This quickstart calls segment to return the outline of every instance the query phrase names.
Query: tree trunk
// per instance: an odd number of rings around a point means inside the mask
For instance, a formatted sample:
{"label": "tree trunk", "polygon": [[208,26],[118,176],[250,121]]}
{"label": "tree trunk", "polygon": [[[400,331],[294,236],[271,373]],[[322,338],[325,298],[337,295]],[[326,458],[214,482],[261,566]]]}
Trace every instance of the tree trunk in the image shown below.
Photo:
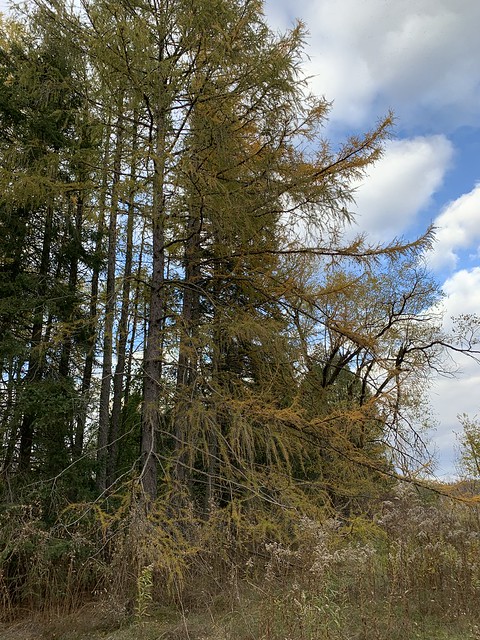
{"label": "tree trunk", "polygon": [[118,189],[120,178],[123,141],[123,94],[119,99],[116,132],[116,143],[114,157],[111,201],[108,237],[107,273],[106,288],[105,319],[103,345],[103,359],[99,409],[99,423],[97,445],[97,474],[96,479],[97,489],[102,492],[106,489],[107,473],[107,460],[110,425],[110,400],[112,376],[113,344],[113,332],[115,308],[115,278],[117,243],[117,232],[116,228],[119,196]]}
{"label": "tree trunk", "polygon": [[[49,205],[46,212],[45,227],[42,249],[41,260],[38,276],[38,293],[39,303],[33,319],[30,347],[30,353],[27,371],[24,381],[24,391],[32,383],[42,379],[44,366],[44,355],[42,351],[42,339],[44,320],[44,309],[47,286],[47,280],[49,273],[51,248],[53,237],[53,207]],[[20,472],[25,473],[30,470],[34,433],[35,411],[31,406],[25,410],[20,428],[19,467]]]}
{"label": "tree trunk", "polygon": [[189,479],[190,475],[189,469],[192,465],[188,416],[188,411],[194,398],[197,375],[198,330],[200,317],[200,291],[199,287],[201,275],[200,262],[201,240],[200,234],[201,226],[201,211],[192,207],[187,224],[187,236],[184,260],[184,266],[185,276],[183,286],[182,314],[180,320],[180,338],[178,362],[176,385],[176,400],[174,413],[175,459],[174,477],[180,491],[184,490],[190,483]]}
{"label": "tree trunk", "polygon": [[[116,480],[118,449],[118,441],[120,430],[121,413],[126,357],[126,352],[129,330],[128,324],[130,307],[130,299],[133,253],[134,205],[135,190],[132,185],[129,196],[127,219],[125,263],[123,277],[122,303],[117,335],[118,344],[117,351],[117,361],[113,383],[113,398],[108,453],[107,474],[109,486]],[[130,174],[131,184],[135,183],[136,170],[135,165],[136,141],[136,130],[133,131],[132,157]]]}
{"label": "tree trunk", "polygon": [[164,186],[166,133],[165,128],[166,113],[159,109],[153,123],[156,134],[154,156],[152,230],[153,253],[152,260],[151,296],[149,310],[149,317],[144,358],[144,391],[141,440],[141,483],[147,501],[155,500],[157,493],[156,441],[159,424],[160,403],[162,387],[161,383],[163,352],[163,331],[166,311],[165,278],[165,207]]}
{"label": "tree trunk", "polygon": [[74,458],[79,458],[83,453],[89,394],[91,386],[97,339],[97,312],[100,272],[102,244],[105,233],[106,194],[108,179],[108,163],[110,155],[110,145],[111,123],[110,116],[106,126],[105,141],[105,146],[103,158],[103,174],[101,184],[94,254],[95,258],[91,281],[88,320],[89,324],[89,332],[87,342],[87,348],[83,370],[81,386],[81,394],[82,405],[78,415],[74,440]]}

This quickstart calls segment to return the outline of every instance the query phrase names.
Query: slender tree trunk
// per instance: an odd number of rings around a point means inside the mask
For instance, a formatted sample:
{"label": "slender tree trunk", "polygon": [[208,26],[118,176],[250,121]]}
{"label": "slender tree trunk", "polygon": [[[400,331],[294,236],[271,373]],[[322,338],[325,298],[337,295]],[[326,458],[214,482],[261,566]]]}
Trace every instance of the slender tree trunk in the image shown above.
{"label": "slender tree trunk", "polygon": [[145,236],[145,224],[143,224],[137,267],[136,270],[136,276],[137,285],[134,292],[132,308],[132,323],[126,368],[125,380],[124,401],[127,405],[130,396],[130,392],[132,377],[132,372],[136,343],[138,339],[137,336],[137,329],[139,321],[140,288],[138,284],[141,280],[143,265],[143,260]]}
{"label": "slender tree trunk", "polygon": [[218,443],[224,429],[224,410],[222,406],[218,407],[218,400],[222,401],[225,391],[222,376],[224,353],[224,342],[221,312],[221,295],[222,285],[219,273],[222,269],[217,266],[212,275],[212,290],[213,302],[212,333],[213,337],[211,358],[212,364],[211,384],[215,394],[215,398],[212,409],[214,413],[214,421],[215,427],[211,429],[208,435],[209,457],[208,472],[204,504],[204,513],[207,518],[213,502],[217,498],[221,498],[222,488],[220,480],[219,448]]}
{"label": "slender tree trunk", "polygon": [[118,189],[120,178],[123,141],[123,97],[121,95],[118,106],[118,116],[116,128],[116,144],[114,156],[112,188],[108,240],[106,295],[104,332],[103,345],[103,359],[99,409],[99,423],[97,445],[97,473],[96,482],[98,491],[106,490],[107,470],[107,452],[110,426],[110,402],[112,375],[113,345],[113,332],[115,308],[115,278],[117,243],[117,232],[116,228],[118,208]]}
{"label": "slender tree trunk", "polygon": [[6,396],[2,421],[2,427],[3,449],[4,453],[1,472],[4,477],[9,476],[9,470],[13,463],[15,448],[18,442],[18,432],[19,426],[15,408],[16,409],[18,390],[21,384],[21,363],[15,364],[12,358],[8,364]]}
{"label": "slender tree trunk", "polygon": [[149,309],[149,317],[144,360],[144,391],[141,444],[141,482],[144,493],[148,501],[155,500],[157,493],[157,473],[156,450],[162,385],[161,384],[163,353],[163,330],[166,312],[165,277],[165,206],[164,185],[166,133],[165,128],[166,114],[159,109],[154,124],[156,134],[154,156],[152,235],[153,250],[152,263],[151,293]]}
{"label": "slender tree trunk", "polygon": [[[70,311],[70,316],[69,320],[75,321],[75,315],[77,310],[77,306],[74,300],[77,293],[79,257],[82,244],[81,240],[84,210],[84,202],[82,193],[79,193],[76,200],[74,225],[70,225],[71,240],[73,245],[72,256],[70,260],[69,271],[68,288],[69,294],[72,298],[73,306]],[[66,336],[62,345],[59,366],[59,375],[65,378],[69,376],[70,368],[70,362],[72,347],[72,336]],[[80,176],[79,180],[81,183],[82,179]]]}
{"label": "slender tree trunk", "polygon": [[[44,366],[44,356],[42,348],[42,339],[44,320],[44,307],[47,288],[47,279],[49,275],[51,247],[53,239],[53,206],[48,206],[46,211],[45,226],[40,267],[38,277],[38,293],[39,303],[33,319],[30,348],[30,353],[27,371],[24,381],[24,388],[28,389],[29,384],[42,379]],[[19,471],[24,473],[30,470],[34,433],[35,411],[30,406],[24,413],[20,429],[19,466]]]}
{"label": "slender tree trunk", "polygon": [[200,284],[201,274],[200,263],[201,241],[201,212],[198,208],[192,207],[187,224],[187,236],[184,261],[184,268],[185,274],[183,290],[182,312],[180,322],[180,338],[178,362],[176,385],[176,399],[174,415],[174,430],[176,454],[176,461],[174,474],[180,490],[186,488],[190,483],[190,478],[189,468],[192,464],[188,418],[189,409],[195,395],[198,361],[197,355],[198,347],[198,332],[200,316]]}
{"label": "slender tree trunk", "polygon": [[102,244],[105,233],[106,196],[108,179],[108,164],[110,153],[111,120],[109,119],[106,127],[105,144],[103,159],[104,172],[102,177],[95,244],[95,262],[92,272],[89,307],[89,333],[87,343],[87,350],[83,370],[81,386],[81,394],[82,406],[77,418],[74,442],[74,458],[80,457],[83,451],[88,405],[88,398],[91,387],[97,340],[97,313],[100,273],[100,258],[102,251]]}
{"label": "slender tree trunk", "polygon": [[[109,486],[116,480],[118,449],[118,440],[120,432],[121,413],[126,359],[126,352],[129,330],[128,324],[130,307],[130,298],[133,255],[134,207],[135,190],[132,185],[129,196],[127,218],[125,264],[124,268],[121,310],[117,335],[118,342],[117,353],[117,360],[113,383],[113,399],[108,454],[107,473]],[[131,184],[134,184],[136,173],[136,130],[133,134],[132,155],[130,174]]]}

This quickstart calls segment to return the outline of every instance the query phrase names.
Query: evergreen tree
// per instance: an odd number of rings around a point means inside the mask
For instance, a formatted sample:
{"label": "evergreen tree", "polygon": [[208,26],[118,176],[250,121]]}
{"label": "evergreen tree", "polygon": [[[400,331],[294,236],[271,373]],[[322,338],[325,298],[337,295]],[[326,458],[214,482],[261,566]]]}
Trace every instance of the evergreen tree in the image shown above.
{"label": "evergreen tree", "polygon": [[191,502],[205,515],[211,503],[257,492],[260,485],[289,482],[291,501],[303,501],[305,487],[294,479],[310,459],[315,482],[334,487],[337,461],[345,458],[345,474],[356,465],[385,467],[385,444],[405,440],[415,409],[410,385],[427,374],[448,342],[427,313],[438,292],[416,260],[431,241],[431,231],[413,243],[370,247],[363,238],[344,244],[342,231],[351,221],[352,184],[378,159],[391,122],[390,115],[370,132],[335,149],[321,136],[330,105],[308,94],[301,70],[304,30],[300,24],[284,35],[272,34],[257,0],[147,0],[85,0],[78,11],[52,1],[38,4],[24,33],[11,24],[11,37],[1,42],[2,196],[0,201],[3,290],[1,321],[4,467],[24,472],[41,468],[45,477],[58,475],[72,463],[88,485],[94,457],[97,492],[107,495],[124,475],[137,474],[147,507],[152,507],[160,491],[174,496],[172,504]]}

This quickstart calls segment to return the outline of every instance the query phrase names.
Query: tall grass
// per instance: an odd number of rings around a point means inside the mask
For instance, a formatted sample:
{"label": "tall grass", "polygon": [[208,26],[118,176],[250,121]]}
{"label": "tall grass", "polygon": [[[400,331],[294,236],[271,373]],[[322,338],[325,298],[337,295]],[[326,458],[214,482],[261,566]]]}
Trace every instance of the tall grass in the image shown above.
{"label": "tall grass", "polygon": [[[475,630],[480,617],[480,509],[474,504],[462,503],[410,485],[397,485],[386,499],[370,505],[369,515],[309,518],[286,513],[282,529],[253,516],[232,518],[231,510],[213,509],[209,521],[196,519],[193,513],[185,513],[180,523],[172,520],[167,511],[160,510],[146,519],[133,503],[121,502],[109,513],[100,510],[65,514],[65,520],[46,530],[33,507],[15,507],[0,518],[0,595],[4,618],[15,618],[36,611],[44,614],[78,612],[85,603],[95,601],[115,612],[117,624],[144,624],[143,636],[147,638],[149,628],[175,633],[172,637],[203,640],[339,640],[480,637]],[[449,629],[461,635],[441,635]]]}

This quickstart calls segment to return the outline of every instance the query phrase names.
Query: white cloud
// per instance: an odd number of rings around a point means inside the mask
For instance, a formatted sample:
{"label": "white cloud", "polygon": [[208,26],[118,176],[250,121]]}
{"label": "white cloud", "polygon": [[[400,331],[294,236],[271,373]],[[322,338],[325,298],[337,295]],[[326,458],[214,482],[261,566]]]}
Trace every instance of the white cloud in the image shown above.
{"label": "white cloud", "polygon": [[453,153],[452,144],[443,136],[429,136],[388,142],[383,158],[369,171],[369,176],[358,188],[355,195],[358,229],[367,232],[370,238],[379,241],[389,241],[405,232],[415,221],[417,214],[428,205],[432,196],[439,187],[450,164]]}
{"label": "white cloud", "polygon": [[[267,17],[274,8],[276,28],[288,27],[296,16],[303,19],[310,33],[306,51],[310,58],[306,66],[313,92],[334,101],[331,117],[331,135],[342,134],[350,128],[366,129],[389,108],[393,108],[402,128],[408,130],[449,133],[461,126],[480,127],[480,39],[477,34],[480,21],[480,0],[271,0],[266,1]],[[445,135],[437,137],[427,136],[387,144],[385,157],[370,172],[370,176],[357,190],[358,229],[367,231],[375,240],[387,241],[406,232],[418,219],[441,184],[453,158],[453,147]],[[458,191],[450,196],[451,201],[436,219],[438,242],[430,258],[432,265],[453,267],[458,270],[444,283],[446,316],[445,331],[451,327],[450,316],[462,313],[480,313],[480,267],[459,270],[468,254],[480,256],[480,185],[456,200]],[[442,463],[439,472],[454,473],[454,431],[461,430],[456,416],[464,412],[474,415],[480,411],[480,366],[467,358],[460,358],[458,363],[463,372],[457,379],[445,378],[434,379],[431,401],[439,423],[437,432],[433,436]],[[462,163],[462,147],[456,150],[456,163]]]}
{"label": "white cloud", "polygon": [[477,373],[472,371],[469,375],[465,374],[453,380],[448,378],[436,378],[433,383],[430,395],[431,406],[438,421],[438,426],[431,438],[436,450],[438,462],[438,474],[451,474],[455,472],[455,450],[457,442],[455,434],[460,433],[462,429],[458,416],[465,413],[473,417],[479,413],[480,403],[478,399],[478,389],[480,385],[480,377],[477,364]]}
{"label": "white cloud", "polygon": [[348,125],[363,126],[370,121],[373,106],[378,112],[392,106],[402,120],[421,121],[425,116],[425,110],[435,109],[438,119],[452,127],[459,123],[478,123],[480,94],[480,69],[477,62],[480,57],[480,39],[477,34],[480,21],[480,2],[476,0],[405,0],[401,2],[381,0],[297,0],[296,4],[269,0],[266,6],[268,14],[275,11],[275,24],[280,24],[282,6],[284,6],[284,27],[292,22],[291,11],[304,20],[310,32],[309,45],[307,51],[311,59],[307,65],[307,73],[314,76],[312,86],[315,92],[335,101],[332,117]]}
{"label": "white cloud", "polygon": [[477,255],[480,242],[480,183],[473,190],[448,204],[441,214],[435,219],[435,225],[438,229],[436,233],[436,243],[428,259],[431,268],[438,269],[445,267],[456,268],[459,258],[459,251],[468,250]]}
{"label": "white cloud", "polygon": [[446,312],[446,316],[455,316],[462,313],[467,314],[475,313],[480,314],[480,266],[469,270],[465,269],[458,271],[445,281],[442,288],[447,296],[445,303]]}
{"label": "white cloud", "polygon": [[432,381],[430,393],[430,401],[432,409],[437,421],[437,427],[431,438],[436,450],[439,463],[438,473],[455,473],[455,461],[456,433],[460,433],[462,429],[458,417],[463,414],[474,416],[480,412],[480,403],[478,392],[480,385],[480,366],[473,361],[464,357],[457,360],[461,370],[455,378],[435,377]]}
{"label": "white cloud", "polygon": [[[478,392],[480,385],[480,365],[468,356],[455,355],[455,361],[459,369],[457,376],[453,378],[433,377],[430,397],[431,405],[438,422],[438,427],[432,438],[437,450],[439,462],[439,470],[448,473],[454,473],[454,451],[456,442],[455,433],[461,432],[461,426],[457,416],[464,413],[474,416],[480,411],[480,398]],[[445,331],[450,332],[452,325],[452,317],[461,314],[480,314],[480,266],[469,270],[463,268],[446,280],[442,287],[446,295],[442,305],[445,311],[444,320]]]}

